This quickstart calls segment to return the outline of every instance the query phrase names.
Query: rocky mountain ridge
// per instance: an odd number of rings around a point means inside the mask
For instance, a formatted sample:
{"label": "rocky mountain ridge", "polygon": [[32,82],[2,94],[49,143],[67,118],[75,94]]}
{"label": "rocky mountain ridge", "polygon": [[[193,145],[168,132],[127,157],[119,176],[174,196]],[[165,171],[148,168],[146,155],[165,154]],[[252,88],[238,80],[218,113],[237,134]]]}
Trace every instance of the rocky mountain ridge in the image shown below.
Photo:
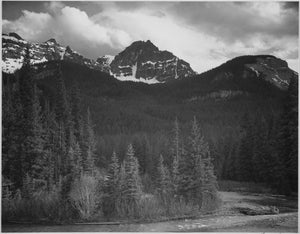
{"label": "rocky mountain ridge", "polygon": [[[163,83],[195,76],[197,74],[192,69],[188,63],[177,57],[168,51],[161,51],[150,41],[135,41],[116,56],[106,55],[99,57],[96,61],[85,57],[73,50],[68,46],[61,46],[56,40],[52,38],[42,43],[30,43],[25,40],[16,33],[2,34],[2,71],[5,73],[13,73],[22,66],[26,48],[29,43],[31,63],[36,64],[51,61],[62,60],[71,62],[85,66],[91,69],[98,70],[109,74],[119,80],[124,81],[129,81],[142,82],[150,84],[159,83]],[[271,55],[256,55],[248,56],[248,55],[235,58],[209,71],[203,73],[197,76],[200,79],[209,73],[209,78],[216,81],[221,80],[226,81],[235,77],[241,79],[246,78],[263,79],[271,83],[281,89],[287,89],[291,76],[298,76],[298,73],[289,68],[287,62],[281,59]]]}
{"label": "rocky mountain ridge", "polygon": [[2,34],[2,71],[6,73],[13,73],[17,70],[20,69],[23,63],[26,48],[29,43],[30,57],[31,55],[30,62],[33,64],[41,63],[49,61],[58,60],[64,60],[73,62],[82,65],[84,65],[90,68],[103,71],[104,69],[104,65],[98,62],[91,59],[86,58],[74,50],[72,50],[69,46],[65,47],[60,45],[56,40],[52,38],[42,43],[31,43],[25,40],[16,33],[11,33],[7,34]]}
{"label": "rocky mountain ridge", "polygon": [[143,82],[151,84],[156,83],[163,83],[171,80],[178,79],[194,75],[196,74],[190,67],[188,63],[180,59],[167,51],[161,51],[149,41],[145,42],[139,41],[133,43],[123,51],[116,56],[106,55],[99,57],[96,61],[91,59],[86,58],[68,46],[65,47],[60,45],[56,40],[52,38],[42,43],[30,43],[15,33],[2,34],[2,71],[6,73],[13,73],[17,70],[20,69],[23,63],[26,47],[29,43],[31,62],[33,64],[56,60],[65,60],[89,67],[89,68],[99,70],[110,74],[120,80],[127,80],[139,82]]}

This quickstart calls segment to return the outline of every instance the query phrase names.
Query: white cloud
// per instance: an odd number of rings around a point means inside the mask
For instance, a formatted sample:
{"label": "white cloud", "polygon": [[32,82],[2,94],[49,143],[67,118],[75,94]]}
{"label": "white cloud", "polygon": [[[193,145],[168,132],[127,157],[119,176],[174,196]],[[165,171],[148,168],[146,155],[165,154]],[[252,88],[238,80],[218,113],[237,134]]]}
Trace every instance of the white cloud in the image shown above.
{"label": "white cloud", "polygon": [[15,21],[13,21],[3,20],[2,25],[3,31],[13,32],[17,32],[18,33],[23,37],[29,40],[37,40],[39,39],[41,35],[45,33],[45,29],[48,26],[52,19],[50,15],[47,13],[38,13],[32,12],[25,10],[22,11],[23,15],[20,18]]}
{"label": "white cloud", "polygon": [[3,20],[3,32],[16,32],[22,36],[25,39],[32,41],[44,41],[50,38],[56,38],[57,41],[65,45],[69,45],[80,52],[86,55],[93,53],[94,57],[101,55],[101,50],[99,50],[99,54],[95,55],[95,49],[105,46],[117,49],[120,49],[127,45],[132,41],[129,35],[124,31],[120,29],[113,29],[101,26],[101,24],[97,24],[91,20],[85,12],[73,7],[65,6],[57,3],[48,5],[48,9],[51,9],[51,13],[38,13],[26,11],[23,11],[23,15],[15,21]]}
{"label": "white cloud", "polygon": [[[15,21],[3,21],[3,31],[15,31],[26,39],[37,41],[44,41],[53,37],[63,45],[69,45],[86,56],[94,58],[109,53],[115,54],[121,51],[135,40],[150,40],[162,50],[168,50],[191,64],[192,68],[199,72],[210,69],[236,56],[251,54],[272,54],[288,61],[291,67],[296,69],[295,62],[298,58],[298,52],[295,58],[295,51],[298,46],[298,38],[294,32],[294,13],[290,10],[283,10],[277,2],[253,3],[242,3],[238,4],[230,3],[192,3],[188,4],[176,3],[150,3],[132,4],[100,3],[101,9],[96,15],[89,17],[86,12],[74,7],[70,7],[58,2],[51,2],[46,5],[49,13],[38,13],[23,11],[23,15]],[[291,24],[290,30],[285,26]]]}

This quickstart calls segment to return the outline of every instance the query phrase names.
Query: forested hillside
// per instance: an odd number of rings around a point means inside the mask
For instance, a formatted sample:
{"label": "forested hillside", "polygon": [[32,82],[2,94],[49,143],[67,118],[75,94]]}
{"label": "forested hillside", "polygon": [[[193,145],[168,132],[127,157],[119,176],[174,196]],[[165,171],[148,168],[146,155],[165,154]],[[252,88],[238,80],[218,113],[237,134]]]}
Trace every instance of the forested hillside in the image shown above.
{"label": "forested hillside", "polygon": [[[8,202],[5,208],[7,219],[25,217],[34,219],[43,218],[55,220],[80,218],[85,220],[111,218],[125,218],[146,219],[156,217],[192,214],[199,211],[211,211],[217,208],[219,204],[217,180],[227,180],[250,181],[267,184],[280,193],[290,193],[297,190],[297,180],[298,77],[291,78],[287,91],[280,89],[264,79],[250,75],[243,75],[244,71],[228,64],[188,79],[174,81],[170,83],[149,85],[143,83],[123,82],[111,78],[108,74],[69,62],[60,62],[52,61],[32,67],[27,63],[14,75],[3,75],[2,166],[3,181],[10,185],[6,192]],[[83,198],[86,193],[90,195],[89,199]],[[34,209],[27,209],[35,203]]]}

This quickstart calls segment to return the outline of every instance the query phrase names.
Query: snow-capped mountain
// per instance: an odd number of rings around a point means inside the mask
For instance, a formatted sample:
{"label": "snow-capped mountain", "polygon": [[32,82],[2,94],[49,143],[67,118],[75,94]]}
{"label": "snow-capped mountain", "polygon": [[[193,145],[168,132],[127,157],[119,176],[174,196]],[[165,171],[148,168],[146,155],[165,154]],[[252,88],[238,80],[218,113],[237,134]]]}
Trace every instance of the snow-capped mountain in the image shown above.
{"label": "snow-capped mountain", "polygon": [[110,63],[110,71],[112,75],[116,78],[120,80],[124,80],[139,81],[152,84],[153,83],[161,83],[194,75],[196,74],[192,69],[188,63],[180,59],[171,53],[167,51],[161,51],[149,40],[145,42],[143,41],[138,41],[134,42],[122,52],[115,56],[114,60]]}
{"label": "snow-capped mountain", "polygon": [[30,43],[23,39],[16,33],[11,33],[7,34],[2,34],[2,71],[6,73],[14,73],[16,70],[20,69],[23,63],[25,53],[27,44],[29,44],[30,54],[30,63],[35,64],[55,60],[62,60],[71,61],[75,63],[81,64],[93,69],[101,70],[101,71],[105,70],[102,64],[96,61],[86,58],[70,48],[69,46],[65,47],[57,43],[55,39],[50,39],[43,43]]}
{"label": "snow-capped mountain", "polygon": [[[36,64],[49,61],[58,60],[63,60],[68,61],[102,71],[112,75],[117,79],[123,81],[129,81],[144,82],[149,84],[169,82],[170,81],[196,75],[188,63],[180,59],[168,51],[161,51],[150,41],[135,41],[116,56],[106,55],[99,57],[96,61],[85,57],[70,48],[69,46],[65,47],[61,45],[53,38],[41,43],[30,43],[25,40],[15,33],[2,34],[2,71],[5,73],[13,73],[22,67],[26,48],[29,43],[30,51],[30,59],[32,64]],[[287,62],[271,55],[256,55],[254,56],[245,56],[237,57],[207,72],[200,74],[199,78],[208,74],[212,81],[225,80],[229,80],[233,78],[252,78],[263,79],[282,89],[287,89],[291,76],[298,76],[297,73],[289,68]]]}
{"label": "snow-capped mountain", "polygon": [[111,74],[111,75],[120,80],[125,81],[129,80],[132,81],[143,82],[151,84],[156,83],[161,83],[190,76],[196,74],[191,68],[189,64],[175,56],[171,53],[167,51],[161,51],[149,41],[137,41],[133,43],[123,51],[116,56],[106,55],[99,57],[96,61],[91,59],[86,58],[77,52],[73,50],[68,46],[65,47],[61,45],[53,38],[41,43],[31,43],[25,40],[16,33],[2,34],[2,71],[6,73],[13,73],[22,66],[27,45],[29,43],[31,64],[35,64],[55,60],[64,60],[69,61]]}

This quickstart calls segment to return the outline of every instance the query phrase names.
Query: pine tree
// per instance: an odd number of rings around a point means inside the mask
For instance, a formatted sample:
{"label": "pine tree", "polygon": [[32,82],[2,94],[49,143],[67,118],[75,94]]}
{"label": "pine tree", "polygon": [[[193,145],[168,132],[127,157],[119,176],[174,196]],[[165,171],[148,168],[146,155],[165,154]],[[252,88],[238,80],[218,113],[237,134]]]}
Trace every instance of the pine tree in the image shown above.
{"label": "pine tree", "polygon": [[172,156],[173,160],[172,165],[172,182],[174,194],[176,195],[178,194],[179,182],[179,176],[180,178],[179,171],[179,161],[181,156],[180,153],[181,152],[180,145],[180,141],[179,137],[180,133],[178,119],[176,118],[174,123],[174,127],[172,132],[173,134],[173,139],[171,149]]}
{"label": "pine tree", "polygon": [[139,167],[137,158],[134,156],[134,152],[133,145],[129,144],[124,162],[125,176],[125,183],[123,186],[122,191],[123,201],[125,201],[128,208],[127,212],[128,212],[129,215],[135,215],[137,211],[137,207],[138,203],[141,193],[141,180],[139,174]]}
{"label": "pine tree", "polygon": [[57,122],[56,122],[55,118],[55,114],[53,110],[51,110],[49,101],[46,100],[43,114],[43,118],[42,123],[43,121],[44,135],[45,142],[44,146],[45,156],[45,161],[40,163],[45,163],[44,169],[44,174],[43,178],[47,180],[48,188],[51,188],[54,183],[59,181],[58,180],[58,167],[57,169],[58,161],[57,163],[58,158],[56,146],[57,146],[56,139],[58,128]]}
{"label": "pine tree", "polygon": [[164,164],[163,156],[161,155],[160,154],[158,166],[157,183],[157,192],[160,199],[160,200],[167,210],[167,213],[170,206],[171,200],[171,195],[172,185],[169,171],[167,167]]}
{"label": "pine tree", "polygon": [[21,153],[22,175],[25,179],[26,174],[29,173],[35,178],[39,178],[42,169],[37,163],[39,157],[43,157],[43,144],[44,144],[42,136],[43,132],[41,121],[40,106],[39,101],[37,95],[37,90],[35,82],[34,82],[29,62],[29,48],[27,50],[25,58],[25,62],[20,72],[20,83],[19,88],[21,105],[22,109],[22,127],[20,141],[21,149]]}
{"label": "pine tree", "polygon": [[210,153],[208,148],[207,151],[203,156],[204,168],[204,170],[202,184],[202,201],[201,208],[211,210],[217,208],[218,202],[218,189],[217,178],[215,175],[213,165],[211,161],[211,158]]}
{"label": "pine tree", "polygon": [[11,84],[10,79],[8,79],[7,83],[3,85],[2,112],[2,172],[5,177],[10,179],[13,182],[16,189],[21,188],[23,179],[22,178],[22,161],[20,157],[22,137],[22,108],[20,99],[19,88],[19,78],[17,77],[15,85]]}
{"label": "pine tree", "polygon": [[95,167],[95,158],[96,144],[96,140],[93,128],[93,124],[89,108],[87,110],[87,114],[85,126],[85,134],[84,136],[86,140],[85,143],[85,158],[82,160],[85,160],[84,165],[84,170],[88,173],[92,173]]}
{"label": "pine tree", "polygon": [[115,150],[112,155],[111,162],[109,166],[108,171],[107,179],[105,185],[105,194],[106,192],[105,207],[106,207],[105,212],[107,214],[112,214],[116,212],[116,206],[118,195],[118,191],[120,167],[117,155],[116,156]]}
{"label": "pine tree", "polygon": [[254,136],[252,123],[250,119],[248,114],[245,114],[242,120],[241,127],[243,131],[243,136],[241,140],[240,146],[239,157],[240,158],[239,163],[240,161],[239,167],[239,171],[238,176],[239,174],[239,180],[244,181],[252,181],[253,179],[253,161],[252,161],[254,145]]}
{"label": "pine tree", "polygon": [[67,97],[66,89],[62,75],[61,69],[60,65],[57,65],[56,82],[56,87],[55,106],[54,111],[55,109],[56,120],[58,125],[57,138],[57,154],[59,158],[57,159],[58,165],[57,164],[59,175],[66,176],[66,168],[67,162],[68,152],[71,142],[70,138],[72,134],[70,132],[72,129],[72,124],[70,116],[70,109]]}
{"label": "pine tree", "polygon": [[163,196],[165,196],[169,194],[171,185],[170,177],[168,169],[164,164],[164,160],[162,155],[160,155],[159,159],[157,179],[157,189],[159,194]]}
{"label": "pine tree", "polygon": [[71,113],[72,119],[74,126],[74,133],[77,142],[82,142],[83,132],[83,122],[81,112],[81,103],[80,90],[76,81],[73,86],[71,88]]}

